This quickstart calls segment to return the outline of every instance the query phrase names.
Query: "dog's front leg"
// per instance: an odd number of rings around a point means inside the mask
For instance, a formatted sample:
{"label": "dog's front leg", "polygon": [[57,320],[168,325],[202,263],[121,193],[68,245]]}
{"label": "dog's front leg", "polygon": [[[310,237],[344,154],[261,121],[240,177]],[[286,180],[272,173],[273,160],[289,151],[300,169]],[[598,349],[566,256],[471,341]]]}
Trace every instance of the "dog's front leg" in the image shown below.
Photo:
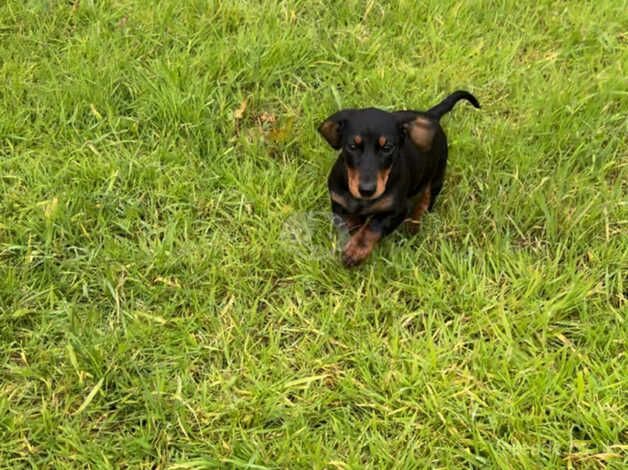
{"label": "dog's front leg", "polygon": [[344,247],[342,256],[343,262],[348,267],[358,265],[367,258],[377,243],[382,237],[381,233],[373,228],[370,223],[366,223],[355,233],[353,235]]}
{"label": "dog's front leg", "polygon": [[405,212],[401,211],[390,214],[373,216],[356,232],[353,235],[344,247],[342,257],[344,265],[349,267],[358,265],[366,259],[373,250],[379,240],[384,236],[391,232],[403,221]]}

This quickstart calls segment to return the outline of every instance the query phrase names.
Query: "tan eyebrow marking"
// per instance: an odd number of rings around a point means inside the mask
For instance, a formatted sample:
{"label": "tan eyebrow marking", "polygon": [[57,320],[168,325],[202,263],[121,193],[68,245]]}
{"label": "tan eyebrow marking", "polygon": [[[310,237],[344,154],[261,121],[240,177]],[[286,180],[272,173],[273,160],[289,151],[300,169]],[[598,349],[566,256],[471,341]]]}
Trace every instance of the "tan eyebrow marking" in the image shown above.
{"label": "tan eyebrow marking", "polygon": [[362,142],[362,137],[360,135],[356,135],[354,138],[354,143],[358,145],[360,145]]}
{"label": "tan eyebrow marking", "polygon": [[386,144],[387,140],[384,136],[380,136],[378,140],[379,145],[382,147]]}

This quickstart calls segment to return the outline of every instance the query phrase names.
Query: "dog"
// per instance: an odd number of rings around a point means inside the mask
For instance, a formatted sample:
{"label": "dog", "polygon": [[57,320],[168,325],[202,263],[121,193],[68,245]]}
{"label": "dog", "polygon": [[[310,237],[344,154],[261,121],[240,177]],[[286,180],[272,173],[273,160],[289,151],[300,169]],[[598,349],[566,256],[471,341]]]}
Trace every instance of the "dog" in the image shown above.
{"label": "dog", "polygon": [[341,151],[328,177],[328,186],[334,218],[347,227],[352,236],[343,248],[342,259],[346,266],[356,266],[367,258],[379,240],[393,231],[404,221],[408,221],[411,231],[415,231],[423,214],[432,210],[435,201],[443,186],[448,153],[447,138],[439,122],[442,116],[449,112],[459,100],[466,100],[479,109],[480,105],[477,99],[467,91],[459,90],[450,95],[437,105],[425,112],[408,110],[389,112],[374,108],[342,110],[330,116],[318,126],[318,131],[333,149]]}

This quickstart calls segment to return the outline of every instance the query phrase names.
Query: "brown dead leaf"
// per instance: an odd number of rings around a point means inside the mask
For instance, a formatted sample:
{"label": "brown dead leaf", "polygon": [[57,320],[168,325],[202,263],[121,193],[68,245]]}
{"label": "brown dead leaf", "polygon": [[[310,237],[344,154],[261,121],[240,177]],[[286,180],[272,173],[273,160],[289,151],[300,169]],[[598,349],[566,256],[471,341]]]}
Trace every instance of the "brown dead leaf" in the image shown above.
{"label": "brown dead leaf", "polygon": [[268,124],[272,125],[273,124],[277,121],[277,117],[273,114],[272,113],[262,112],[258,117],[258,121],[262,124]]}

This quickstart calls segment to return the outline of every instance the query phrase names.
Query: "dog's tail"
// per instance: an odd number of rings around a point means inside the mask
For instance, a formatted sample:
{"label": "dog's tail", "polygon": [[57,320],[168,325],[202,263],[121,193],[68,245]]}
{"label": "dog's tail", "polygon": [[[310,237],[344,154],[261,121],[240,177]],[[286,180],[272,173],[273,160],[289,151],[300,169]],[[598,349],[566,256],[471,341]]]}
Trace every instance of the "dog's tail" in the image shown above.
{"label": "dog's tail", "polygon": [[470,102],[474,107],[479,109],[480,105],[477,99],[469,92],[462,90],[457,90],[438,104],[427,111],[427,114],[434,119],[438,120],[445,114],[451,111],[454,106],[459,100],[464,99]]}

